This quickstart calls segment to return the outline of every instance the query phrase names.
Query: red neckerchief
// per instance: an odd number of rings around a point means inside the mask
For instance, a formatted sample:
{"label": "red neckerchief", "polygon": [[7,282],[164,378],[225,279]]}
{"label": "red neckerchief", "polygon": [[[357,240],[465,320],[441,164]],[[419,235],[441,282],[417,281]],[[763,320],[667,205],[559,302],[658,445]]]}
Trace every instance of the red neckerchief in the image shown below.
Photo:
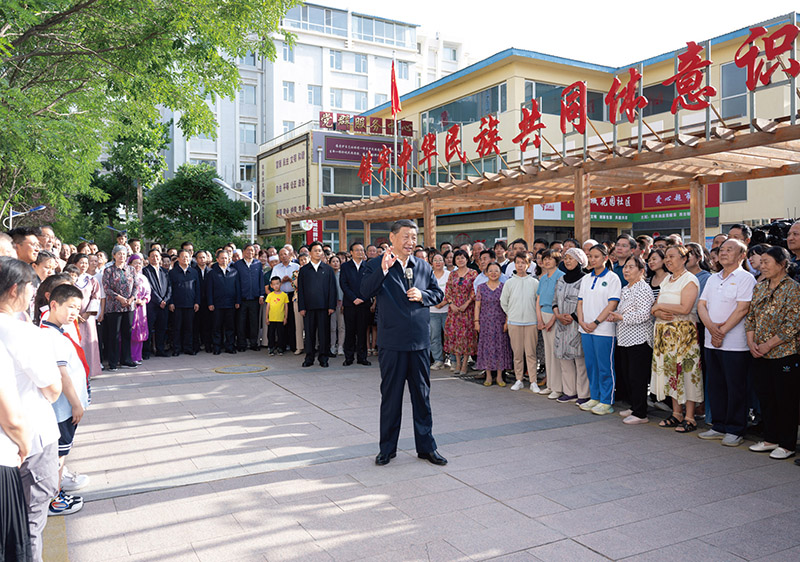
{"label": "red neckerchief", "polygon": [[84,351],[80,345],[64,330],[47,321],[43,321],[40,326],[42,328],[51,328],[56,329],[63,335],[69,339],[73,346],[85,370],[87,384],[89,380],[90,369]]}

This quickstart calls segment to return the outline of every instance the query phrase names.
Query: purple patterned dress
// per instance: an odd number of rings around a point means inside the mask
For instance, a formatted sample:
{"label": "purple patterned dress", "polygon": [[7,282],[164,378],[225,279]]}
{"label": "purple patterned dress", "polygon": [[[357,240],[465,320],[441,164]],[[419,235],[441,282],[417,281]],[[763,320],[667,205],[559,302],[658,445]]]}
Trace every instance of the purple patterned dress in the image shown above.
{"label": "purple patterned dress", "polygon": [[509,337],[503,329],[506,319],[506,315],[500,306],[500,299],[504,283],[500,283],[496,290],[491,290],[486,282],[478,286],[478,291],[480,298],[480,309],[479,322],[480,328],[477,355],[476,369],[485,369],[490,371],[510,369],[512,365],[512,355]]}

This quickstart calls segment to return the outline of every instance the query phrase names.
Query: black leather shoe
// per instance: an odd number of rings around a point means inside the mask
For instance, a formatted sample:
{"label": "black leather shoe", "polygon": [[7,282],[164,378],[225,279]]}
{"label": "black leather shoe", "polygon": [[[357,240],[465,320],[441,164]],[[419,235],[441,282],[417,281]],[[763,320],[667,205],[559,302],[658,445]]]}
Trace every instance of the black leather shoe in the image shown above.
{"label": "black leather shoe", "polygon": [[221,351],[219,350],[214,350],[213,353],[213,355],[220,355],[221,353]]}
{"label": "black leather shoe", "polygon": [[446,465],[448,461],[435,450],[428,453],[418,453],[418,458],[422,459],[427,460],[433,464],[437,465],[442,466]]}
{"label": "black leather shoe", "polygon": [[379,453],[375,459],[375,464],[381,466],[385,465],[389,463],[391,459],[396,457],[396,453],[387,454]]}
{"label": "black leather shoe", "polygon": [[800,459],[795,459],[794,462],[795,465],[800,466]]}
{"label": "black leather shoe", "polygon": [[313,362],[305,361],[304,361],[302,365],[302,367],[306,368],[308,367],[312,367],[314,363]]}
{"label": "black leather shoe", "polygon": [[150,359],[150,355],[143,355],[142,358],[144,360],[148,360]]}
{"label": "black leather shoe", "polygon": [[188,355],[189,355],[193,356],[197,354],[197,352],[193,351],[187,351],[189,352],[184,352]]}
{"label": "black leather shoe", "polygon": [[326,361],[324,362],[320,362],[320,367],[324,368],[328,368],[329,367],[329,363]]}
{"label": "black leather shoe", "polygon": [[237,352],[236,350],[231,348],[232,349],[227,349],[225,352],[229,354],[236,354]]}
{"label": "black leather shoe", "polygon": [[177,351],[173,351],[171,355],[174,357],[181,355],[179,354],[181,353]]}
{"label": "black leather shoe", "polygon": [[162,351],[163,352],[156,352],[156,357],[168,357],[168,355],[167,353]]}
{"label": "black leather shoe", "polygon": [[253,351],[260,351],[260,346],[254,345],[255,346],[251,346],[249,349]]}
{"label": "black leather shoe", "polygon": [[358,363],[360,365],[367,366],[371,366],[371,362],[367,360],[359,360]]}
{"label": "black leather shoe", "polygon": [[343,363],[343,366],[349,366],[353,364],[355,362],[351,359],[347,360],[346,359]]}

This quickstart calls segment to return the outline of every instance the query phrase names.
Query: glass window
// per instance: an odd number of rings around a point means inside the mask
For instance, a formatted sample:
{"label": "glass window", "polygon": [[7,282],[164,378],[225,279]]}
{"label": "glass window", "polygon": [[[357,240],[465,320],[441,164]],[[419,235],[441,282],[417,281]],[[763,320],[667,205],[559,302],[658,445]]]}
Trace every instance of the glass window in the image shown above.
{"label": "glass window", "polygon": [[331,88],[331,106],[334,108],[342,108],[343,104],[343,90],[339,88]]}
{"label": "glass window", "polygon": [[746,68],[739,68],[733,63],[721,65],[721,85],[722,119],[739,117],[747,115]]}
{"label": "glass window", "polygon": [[256,124],[242,123],[240,125],[240,142],[245,143],[256,144]]}
{"label": "glass window", "polygon": [[255,181],[256,177],[256,164],[252,163],[240,163],[240,181]]}
{"label": "glass window", "polygon": [[294,52],[293,48],[291,48],[289,44],[283,42],[283,60],[287,62],[294,63]]}
{"label": "glass window", "polygon": [[449,47],[445,46],[443,50],[443,57],[445,61],[453,62],[457,61],[457,49],[453,47]]}
{"label": "glass window", "polygon": [[337,70],[342,70],[342,51],[332,50],[330,52],[330,68]]}
{"label": "glass window", "polygon": [[241,103],[251,105],[256,103],[256,85],[243,85],[240,93],[240,97]]}
{"label": "glass window", "polygon": [[322,104],[321,98],[322,92],[322,87],[318,85],[308,85],[308,104],[310,105],[321,106]]}
{"label": "glass window", "polygon": [[285,25],[296,28],[341,36],[347,36],[347,15],[344,11],[325,8],[314,6],[304,6],[300,7],[294,7],[287,11],[284,20]]}
{"label": "glass window", "polygon": [[389,97],[385,94],[375,94],[375,105],[378,106],[383,104],[387,102]]}
{"label": "glass window", "polygon": [[294,93],[294,89],[295,83],[287,81],[283,81],[283,97],[284,101],[293,102],[295,101]]}
{"label": "glass window", "polygon": [[397,79],[402,79],[407,80],[409,76],[409,63],[404,61],[398,61],[397,66]]}
{"label": "glass window", "polygon": [[721,199],[723,203],[732,202],[738,202],[747,201],[747,181],[737,181],[735,182],[729,182],[721,184]]}
{"label": "glass window", "polygon": [[283,121],[283,132],[286,133],[294,129],[295,127],[295,122],[293,121]]}
{"label": "glass window", "polygon": [[505,83],[465,97],[429,111],[423,125],[428,132],[443,132],[455,124],[466,124],[478,121],[490,113],[496,113],[506,111],[506,87]]}
{"label": "glass window", "polygon": [[642,111],[642,116],[645,117],[656,114],[668,112],[671,110],[671,106],[674,99],[674,90],[673,86],[665,86],[659,83],[654,85],[643,88],[643,94],[647,99],[649,103]]}
{"label": "glass window", "polygon": [[368,109],[367,104],[367,93],[363,92],[355,91],[355,109],[359,111],[363,111]]}
{"label": "glass window", "polygon": [[204,165],[212,167],[212,168],[216,169],[216,160],[206,159],[190,159],[190,164],[195,165]]}
{"label": "glass window", "polygon": [[367,64],[367,55],[361,54],[355,54],[355,72],[360,73],[367,73],[368,69]]}
{"label": "glass window", "polygon": [[244,56],[240,57],[240,64],[248,66],[256,66],[256,57],[255,53],[248,51]]}

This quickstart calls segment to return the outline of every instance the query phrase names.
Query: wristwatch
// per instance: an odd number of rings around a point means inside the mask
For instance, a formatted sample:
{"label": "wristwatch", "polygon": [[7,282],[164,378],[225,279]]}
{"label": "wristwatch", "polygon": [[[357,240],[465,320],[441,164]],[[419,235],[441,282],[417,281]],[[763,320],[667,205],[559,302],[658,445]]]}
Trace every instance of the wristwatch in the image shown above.
{"label": "wristwatch", "polygon": [[594,322],[595,325],[598,326],[600,325],[600,321],[597,319],[595,319]]}

